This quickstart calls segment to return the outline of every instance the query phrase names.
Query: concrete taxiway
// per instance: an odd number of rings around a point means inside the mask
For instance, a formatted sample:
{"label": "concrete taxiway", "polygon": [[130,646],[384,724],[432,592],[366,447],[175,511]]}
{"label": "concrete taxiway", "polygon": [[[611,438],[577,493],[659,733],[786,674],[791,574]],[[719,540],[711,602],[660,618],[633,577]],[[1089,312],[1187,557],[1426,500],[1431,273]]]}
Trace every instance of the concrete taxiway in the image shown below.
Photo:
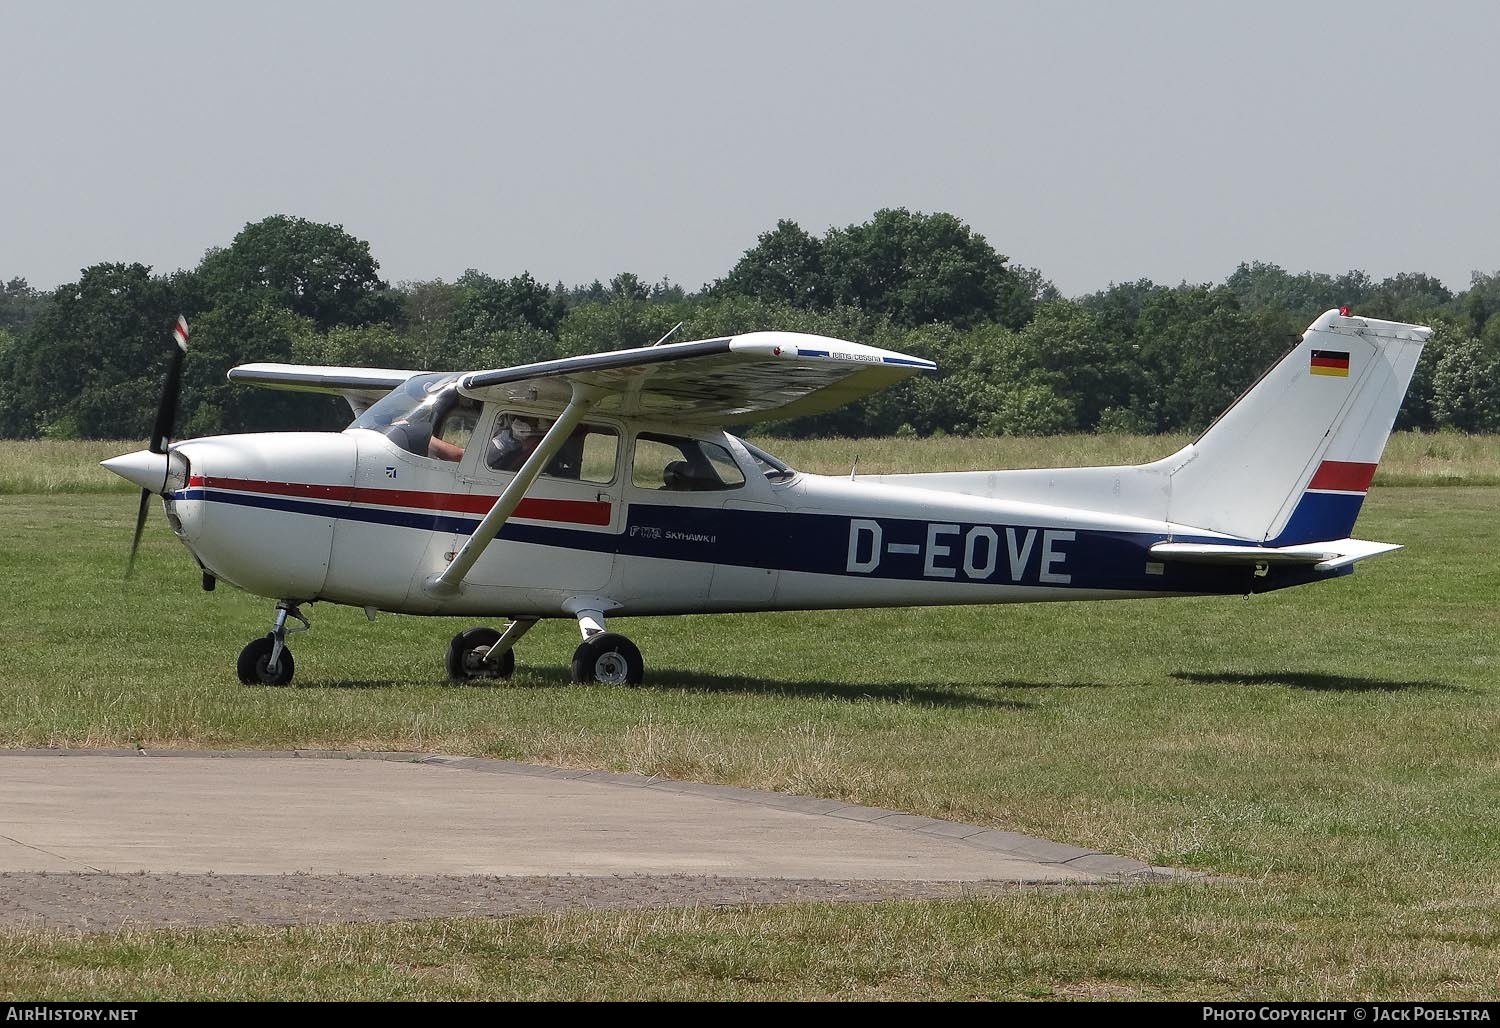
{"label": "concrete taxiway", "polygon": [[[1132,860],[1007,832],[832,801],[762,791],[432,754],[244,753],[0,750],[0,924],[30,913],[45,922],[60,898],[99,888],[111,876],[144,874],[190,891],[190,876],[214,876],[217,891],[287,875],[308,883],[331,876],[386,882],[430,878],[501,881],[486,887],[519,896],[518,881],[614,881],[621,895],[651,894],[653,881],[714,881],[737,897],[760,893],[767,882],[856,883],[878,895],[921,894],[918,884],[1077,885],[1159,878],[1168,872]],[[25,898],[49,880],[41,907]],[[232,905],[208,921],[234,920]],[[830,890],[807,887],[798,894],[816,897]],[[63,888],[58,873],[78,881],[74,889]],[[627,878],[641,887],[620,889]]]}

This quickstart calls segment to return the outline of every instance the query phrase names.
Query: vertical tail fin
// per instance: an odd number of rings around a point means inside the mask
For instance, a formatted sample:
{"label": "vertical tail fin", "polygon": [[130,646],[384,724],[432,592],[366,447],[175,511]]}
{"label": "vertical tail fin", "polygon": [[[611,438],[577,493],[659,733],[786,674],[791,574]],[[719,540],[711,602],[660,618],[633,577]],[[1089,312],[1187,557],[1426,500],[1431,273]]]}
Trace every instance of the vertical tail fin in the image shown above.
{"label": "vertical tail fin", "polygon": [[1170,475],[1168,521],[1283,546],[1349,537],[1431,328],[1349,316],[1331,310],[1318,318],[1295,347],[1196,441],[1155,466]]}

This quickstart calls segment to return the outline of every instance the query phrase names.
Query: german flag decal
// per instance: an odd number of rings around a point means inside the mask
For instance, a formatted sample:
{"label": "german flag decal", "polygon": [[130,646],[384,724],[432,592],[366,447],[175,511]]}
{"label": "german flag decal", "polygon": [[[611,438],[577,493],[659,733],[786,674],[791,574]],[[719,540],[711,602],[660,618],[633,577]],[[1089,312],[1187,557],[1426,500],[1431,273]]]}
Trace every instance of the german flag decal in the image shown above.
{"label": "german flag decal", "polygon": [[1315,375],[1321,375],[1341,377],[1348,377],[1350,356],[1348,351],[1335,351],[1312,349],[1311,353],[1310,372]]}

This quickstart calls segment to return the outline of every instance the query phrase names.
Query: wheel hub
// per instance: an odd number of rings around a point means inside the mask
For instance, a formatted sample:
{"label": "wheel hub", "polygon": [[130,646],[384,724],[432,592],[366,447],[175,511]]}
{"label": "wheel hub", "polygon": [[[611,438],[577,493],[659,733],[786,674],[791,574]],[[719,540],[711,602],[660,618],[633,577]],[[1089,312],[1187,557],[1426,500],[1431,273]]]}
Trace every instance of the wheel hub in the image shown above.
{"label": "wheel hub", "polygon": [[628,663],[620,653],[609,652],[600,655],[595,662],[595,675],[598,680],[607,684],[622,684],[627,681],[629,672]]}

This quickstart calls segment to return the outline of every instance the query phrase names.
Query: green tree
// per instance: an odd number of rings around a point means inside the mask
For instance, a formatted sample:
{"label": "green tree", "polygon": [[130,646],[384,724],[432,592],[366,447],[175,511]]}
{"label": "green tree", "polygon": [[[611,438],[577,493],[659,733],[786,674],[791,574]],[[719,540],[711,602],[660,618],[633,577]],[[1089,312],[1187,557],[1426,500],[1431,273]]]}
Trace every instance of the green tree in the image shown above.
{"label": "green tree", "polygon": [[638,275],[630,272],[621,272],[612,278],[609,285],[609,295],[613,300],[636,301],[648,300],[651,296],[651,290]]}
{"label": "green tree", "polygon": [[24,332],[40,313],[48,298],[45,294],[29,286],[26,278],[14,277],[8,281],[0,280],[0,329],[18,335]]}
{"label": "green tree", "polygon": [[652,285],[650,291],[650,298],[653,302],[678,304],[687,299],[687,294],[682,287],[671,282],[669,277],[664,276],[661,280]]}
{"label": "green tree", "polygon": [[1278,265],[1258,261],[1239,264],[1226,280],[1225,285],[1235,296],[1242,308],[1248,310],[1279,310],[1311,320],[1323,311],[1357,299],[1341,294],[1333,277],[1327,274],[1307,272],[1293,275]]}
{"label": "green tree", "polygon": [[1077,431],[1079,424],[1071,403],[1046,383],[1033,382],[1007,387],[1001,402],[986,426],[989,434],[1023,436],[1043,436]]}
{"label": "green tree", "polygon": [[410,281],[401,283],[396,289],[401,298],[402,315],[398,329],[414,354],[438,353],[450,329],[450,320],[464,296],[463,287],[436,279],[425,281]]}
{"label": "green tree", "polygon": [[241,295],[269,301],[311,321],[321,331],[336,326],[396,322],[400,314],[400,298],[378,275],[379,265],[370,253],[369,244],[346,233],[341,226],[322,224],[280,214],[247,225],[227,248],[210,251],[198,267],[210,299],[216,304]]}
{"label": "green tree", "polygon": [[1435,408],[1435,372],[1449,348],[1473,335],[1465,318],[1451,314],[1447,314],[1440,317],[1428,319],[1428,323],[1434,330],[1427,342],[1416,366],[1394,426],[1398,430],[1431,430],[1439,427],[1439,416]]}
{"label": "green tree", "polygon": [[1105,289],[1078,299],[1079,305],[1094,318],[1100,329],[1117,341],[1128,342],[1134,338],[1142,312],[1150,301],[1170,292],[1168,288],[1143,278],[1129,283],[1112,283]]}
{"label": "green tree", "polygon": [[368,367],[419,370],[420,355],[415,351],[411,340],[385,325],[337,326],[322,334],[297,332],[293,334],[292,360],[297,363],[345,367]]}
{"label": "green tree", "polygon": [[629,285],[621,293],[606,301],[581,305],[571,310],[560,325],[558,332],[559,355],[592,353],[651,345],[668,332],[686,313],[682,305],[652,302],[647,298],[635,294]]}
{"label": "green tree", "polygon": [[1500,322],[1492,321],[1483,336],[1465,336],[1451,341],[1443,347],[1433,372],[1433,414],[1437,425],[1467,432],[1500,432]]}
{"label": "green tree", "polygon": [[[1280,311],[1303,323],[1303,327],[1324,311],[1347,305],[1357,312],[1377,317],[1386,316],[1367,309],[1379,289],[1364,271],[1350,271],[1338,276],[1307,271],[1293,274],[1274,264],[1254,262],[1240,264],[1224,283],[1236,297],[1243,309]],[[1403,286],[1393,284],[1392,289],[1399,291]]]}
{"label": "green tree", "polygon": [[12,438],[32,435],[33,423],[30,409],[23,406],[20,396],[16,388],[16,374],[17,348],[16,341],[5,329],[0,329],[0,438]]}
{"label": "green tree", "polygon": [[153,277],[146,265],[110,263],[84,269],[78,282],[59,287],[26,333],[10,345],[10,391],[6,430],[12,434],[94,438],[145,436],[149,431],[171,349],[170,330],[184,300],[172,279]]}
{"label": "green tree", "polygon": [[1242,311],[1233,293],[1225,287],[1185,286],[1153,295],[1143,306],[1132,345],[1138,346],[1146,391],[1131,406],[1159,431],[1199,431],[1222,412],[1272,364],[1283,356],[1299,338],[1287,315],[1276,310]]}
{"label": "green tree", "polygon": [[1476,334],[1484,332],[1492,318],[1500,312],[1500,272],[1487,274],[1476,271],[1472,273],[1470,288],[1460,295],[1456,304],[1470,323],[1470,331]]}
{"label": "green tree", "polygon": [[736,295],[715,294],[679,308],[685,325],[676,339],[701,339],[736,335],[758,331],[791,331],[881,345],[877,340],[891,338],[894,332],[888,321],[854,307],[838,306],[817,310],[797,306],[786,302]]}
{"label": "green tree", "polygon": [[829,231],[822,245],[822,263],[832,300],[888,316],[895,325],[910,327],[939,321],[962,328],[989,321],[1017,329],[1030,320],[1033,305],[1029,285],[1007,267],[1007,258],[997,253],[986,240],[949,213],[925,214],[898,208],[878,211],[869,222]]}
{"label": "green tree", "polygon": [[422,351],[416,366],[435,371],[463,371],[510,367],[550,360],[564,355],[555,336],[529,326],[487,333],[467,332],[443,338],[435,347]]}
{"label": "green tree", "polygon": [[715,284],[714,291],[721,294],[739,296],[801,308],[825,308],[831,305],[832,297],[825,278],[822,261],[823,244],[792,220],[779,220],[774,230],[759,235],[756,245],[747,250],[727,276]]}
{"label": "green tree", "polygon": [[527,272],[507,280],[499,280],[470,269],[458,281],[458,299],[447,320],[450,333],[485,335],[501,331],[531,327],[547,333],[555,333],[565,313],[565,302],[548,286],[537,281]]}
{"label": "green tree", "polygon": [[1035,368],[1015,332],[997,325],[980,326],[965,332],[949,326],[935,325],[912,331],[891,347],[930,359],[938,365],[937,372],[908,379],[886,394],[879,394],[867,401],[878,408],[890,409],[890,420],[909,427],[920,436],[938,433],[968,435],[1003,434],[1008,427],[997,415],[1013,390],[1035,383]]}
{"label": "green tree", "polygon": [[455,284],[457,298],[442,334],[425,337],[418,358],[422,365],[438,371],[501,367],[550,359],[561,355],[555,335],[567,311],[564,295],[526,273],[501,281],[470,268]]}
{"label": "green tree", "polygon": [[1138,353],[1126,338],[1107,332],[1085,307],[1066,301],[1054,301],[1041,306],[1034,320],[1019,333],[1019,341],[1026,353],[1028,370],[1034,370],[1038,384],[1045,383],[1063,403],[1050,407],[1054,412],[1069,411],[1069,418],[1082,430],[1094,430],[1104,409],[1128,408],[1146,389]]}
{"label": "green tree", "polygon": [[1370,294],[1363,299],[1353,313],[1389,320],[1412,322],[1423,322],[1452,307],[1455,295],[1439,280],[1424,273],[1402,273],[1387,278],[1374,287]]}
{"label": "green tree", "polygon": [[227,432],[297,430],[327,430],[343,428],[351,420],[349,408],[341,398],[307,393],[257,388],[227,381],[226,372],[237,364],[252,362],[297,362],[299,354],[315,353],[321,345],[313,322],[273,302],[269,297],[243,296],[222,303],[199,317],[192,326],[192,344],[185,364],[179,423],[183,426],[178,434],[187,437]]}

